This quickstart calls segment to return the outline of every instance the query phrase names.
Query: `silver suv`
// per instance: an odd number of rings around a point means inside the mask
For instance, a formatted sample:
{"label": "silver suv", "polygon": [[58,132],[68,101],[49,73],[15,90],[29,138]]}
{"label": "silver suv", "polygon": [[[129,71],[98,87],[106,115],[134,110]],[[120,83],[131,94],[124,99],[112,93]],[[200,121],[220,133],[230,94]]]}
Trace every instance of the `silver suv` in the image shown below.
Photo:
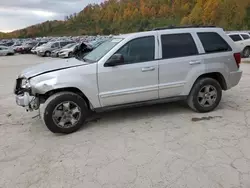
{"label": "silver suv", "polygon": [[107,41],[88,54],[81,60],[76,59],[64,60],[37,65],[26,70],[21,73],[16,82],[15,92],[17,104],[24,107],[28,110],[36,110],[40,109],[41,116],[48,128],[55,133],[71,133],[79,129],[84,123],[90,111],[100,111],[124,107],[180,100],[186,100],[189,106],[194,110],[201,113],[213,111],[221,101],[222,94],[222,90],[227,90],[237,85],[241,78],[242,72],[239,68],[241,60],[241,56],[233,41],[229,38],[221,28],[211,27],[189,27],[185,28],[158,29],[151,31],[116,36]]}
{"label": "silver suv", "polygon": [[54,42],[49,42],[36,48],[37,55],[42,56],[46,56],[46,57],[50,56],[53,50],[60,49],[65,46],[69,44],[74,43],[74,41],[58,41]]}

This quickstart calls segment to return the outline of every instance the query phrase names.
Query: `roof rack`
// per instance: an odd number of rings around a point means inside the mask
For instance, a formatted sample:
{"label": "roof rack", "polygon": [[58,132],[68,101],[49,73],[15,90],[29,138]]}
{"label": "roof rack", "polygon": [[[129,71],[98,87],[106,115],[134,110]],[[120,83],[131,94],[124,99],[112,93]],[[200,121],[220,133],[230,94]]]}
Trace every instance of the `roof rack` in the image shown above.
{"label": "roof rack", "polygon": [[153,31],[159,30],[172,29],[176,29],[191,28],[213,28],[217,26],[209,25],[197,25],[183,26],[171,26],[173,25],[169,26],[156,28],[153,29]]}

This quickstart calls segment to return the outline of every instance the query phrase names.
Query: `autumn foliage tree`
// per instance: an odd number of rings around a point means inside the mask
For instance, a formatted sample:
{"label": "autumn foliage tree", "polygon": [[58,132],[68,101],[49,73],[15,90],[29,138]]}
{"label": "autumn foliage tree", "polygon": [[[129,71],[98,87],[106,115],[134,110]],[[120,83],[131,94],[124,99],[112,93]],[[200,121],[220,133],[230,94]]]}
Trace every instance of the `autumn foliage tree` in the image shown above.
{"label": "autumn foliage tree", "polygon": [[[72,14],[65,17],[64,21],[48,21],[25,29],[12,32],[8,36],[11,37],[27,37],[44,36],[67,35],[82,35],[89,34],[93,35],[100,34],[116,34],[148,30],[156,27],[160,27],[170,25],[189,25],[193,24],[200,25],[216,25],[222,27],[226,30],[245,29],[250,29],[250,0],[107,0],[100,4],[91,4],[85,7],[81,12]],[[7,35],[0,35],[0,38],[2,36],[6,37]]]}

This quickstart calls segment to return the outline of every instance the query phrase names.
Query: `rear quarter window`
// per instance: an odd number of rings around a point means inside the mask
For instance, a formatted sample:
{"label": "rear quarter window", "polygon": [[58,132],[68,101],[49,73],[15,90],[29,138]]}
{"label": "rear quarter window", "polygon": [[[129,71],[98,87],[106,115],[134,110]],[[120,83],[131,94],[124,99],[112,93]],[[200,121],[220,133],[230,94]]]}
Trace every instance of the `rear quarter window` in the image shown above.
{"label": "rear quarter window", "polygon": [[245,40],[250,39],[250,36],[246,34],[241,34],[242,38]]}
{"label": "rear quarter window", "polygon": [[204,32],[200,33],[197,33],[204,48],[206,54],[207,53],[216,53],[221,52],[232,51],[231,47],[229,45],[218,33],[212,32]]}
{"label": "rear quarter window", "polygon": [[237,35],[229,35],[229,36],[234,42],[241,41],[242,40],[240,36],[241,35],[235,34]]}

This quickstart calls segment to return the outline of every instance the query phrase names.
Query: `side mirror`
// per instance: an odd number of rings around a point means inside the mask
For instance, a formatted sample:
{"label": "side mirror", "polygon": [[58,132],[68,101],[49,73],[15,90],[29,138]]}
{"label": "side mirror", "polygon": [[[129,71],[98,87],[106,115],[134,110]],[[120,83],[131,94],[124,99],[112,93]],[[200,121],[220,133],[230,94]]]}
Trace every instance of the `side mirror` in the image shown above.
{"label": "side mirror", "polygon": [[104,65],[104,67],[109,67],[116,66],[124,64],[124,58],[122,54],[114,54]]}

